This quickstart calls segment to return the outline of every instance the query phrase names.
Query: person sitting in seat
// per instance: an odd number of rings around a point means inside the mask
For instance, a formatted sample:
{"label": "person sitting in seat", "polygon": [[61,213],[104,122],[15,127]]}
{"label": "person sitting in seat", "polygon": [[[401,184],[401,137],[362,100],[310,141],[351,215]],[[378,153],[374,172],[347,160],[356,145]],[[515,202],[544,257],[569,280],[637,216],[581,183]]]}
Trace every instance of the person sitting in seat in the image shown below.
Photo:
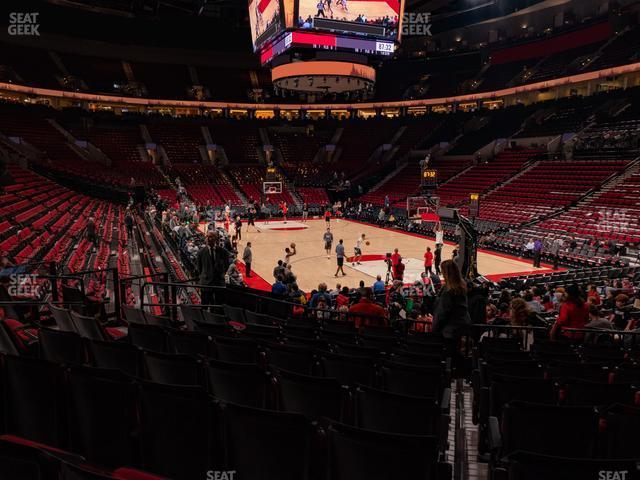
{"label": "person sitting in seat", "polygon": [[[356,328],[360,328],[360,326],[388,326],[387,311],[381,306],[374,302],[373,290],[369,287],[364,287],[361,297],[358,303],[352,306],[349,310],[350,317],[354,322]],[[354,314],[363,314],[362,317]]]}

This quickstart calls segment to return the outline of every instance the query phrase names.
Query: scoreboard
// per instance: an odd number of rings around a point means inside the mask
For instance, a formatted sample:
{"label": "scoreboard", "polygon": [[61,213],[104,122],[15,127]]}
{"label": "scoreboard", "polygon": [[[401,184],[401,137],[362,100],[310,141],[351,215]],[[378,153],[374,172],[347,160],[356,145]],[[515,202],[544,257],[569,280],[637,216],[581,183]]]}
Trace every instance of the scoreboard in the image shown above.
{"label": "scoreboard", "polygon": [[249,16],[254,51],[259,53],[262,64],[269,63],[272,59],[290,49],[299,48],[353,52],[382,57],[393,55],[400,38],[401,24],[404,8],[404,0],[249,0]]}
{"label": "scoreboard", "polygon": [[423,168],[421,176],[421,185],[422,189],[427,189],[432,190],[437,188],[437,172],[435,169]]}

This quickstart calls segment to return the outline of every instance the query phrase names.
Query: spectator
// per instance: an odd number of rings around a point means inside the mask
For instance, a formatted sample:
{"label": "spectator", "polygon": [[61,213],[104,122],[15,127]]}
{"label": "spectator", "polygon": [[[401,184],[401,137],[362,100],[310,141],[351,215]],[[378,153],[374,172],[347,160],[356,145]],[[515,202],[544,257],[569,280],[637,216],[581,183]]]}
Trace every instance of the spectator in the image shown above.
{"label": "spectator", "polygon": [[350,303],[349,288],[345,286],[341,290],[339,294],[336,298],[336,305],[339,310],[340,308],[341,307],[348,307]]}
{"label": "spectator", "polygon": [[396,280],[403,281],[404,279],[405,265],[402,260],[402,259],[401,255],[400,257],[399,255],[397,264],[395,266],[394,275],[394,279]]}
{"label": "spectator", "polygon": [[87,240],[93,244],[95,245],[97,242],[96,226],[95,221],[93,217],[89,217],[86,227],[86,232]]}
{"label": "spectator", "polygon": [[442,246],[440,245],[441,246],[436,245],[436,247],[434,255],[434,262],[435,272],[438,277],[441,273],[440,266],[441,262],[442,250]]}
{"label": "spectator", "polygon": [[273,271],[273,275],[274,279],[278,279],[280,276],[284,277],[284,271],[285,269],[283,265],[284,262],[282,260],[278,260],[277,266],[275,267]]}
{"label": "spectator", "polygon": [[308,302],[306,296],[303,291],[300,290],[296,282],[290,284],[289,289],[289,298],[291,302],[301,304],[299,305],[304,305]]}
{"label": "spectator", "polygon": [[488,293],[482,285],[474,285],[470,282],[468,286],[468,292],[467,296],[468,300],[468,309],[472,324],[480,324],[484,323],[486,312],[486,308],[488,301]]}
{"label": "spectator", "polygon": [[313,308],[317,308],[317,305],[320,300],[323,300],[327,305],[331,305],[331,297],[327,291],[328,287],[327,287],[326,283],[320,283],[318,286],[318,290],[311,298],[309,302],[309,306]]}
{"label": "spectator", "polygon": [[602,301],[598,292],[597,289],[596,285],[592,284],[588,286],[587,300],[592,304],[596,306],[597,306],[601,305]]}
{"label": "spectator", "polygon": [[498,308],[493,304],[489,303],[486,305],[485,314],[485,321],[484,323],[491,325],[492,323],[493,325],[497,318]]}
{"label": "spectator", "polygon": [[437,299],[434,311],[433,330],[436,333],[441,333],[446,339],[456,339],[467,331],[471,323],[471,319],[468,311],[467,296],[467,287],[465,282],[457,265],[451,260],[445,260],[441,265],[444,278],[444,285],[441,289]]}
{"label": "spectator", "polygon": [[432,272],[433,259],[434,257],[430,247],[427,247],[424,256],[424,261],[425,273],[429,274],[429,276]]}
{"label": "spectator", "polygon": [[272,294],[279,296],[284,296],[287,292],[287,288],[283,281],[283,277],[282,276],[278,276],[275,283],[272,285],[272,289],[271,290]]}
{"label": "spectator", "polygon": [[365,287],[366,289],[364,280],[360,280],[359,283],[359,287],[356,292],[357,292],[358,296],[361,297],[364,295]]}
{"label": "spectator", "polygon": [[238,269],[236,263],[232,262],[229,266],[226,273],[226,284],[233,286],[243,286],[244,284],[242,275]]}
{"label": "spectator", "polygon": [[126,227],[129,240],[133,235],[133,229],[134,221],[133,217],[129,208],[128,209],[127,207],[126,212],[124,219],[124,223]]}
{"label": "spectator", "polygon": [[384,293],[386,289],[385,283],[381,280],[381,275],[377,275],[376,280],[373,285],[373,289],[374,295],[376,295]]}
{"label": "spectator", "polygon": [[[353,320],[356,328],[360,328],[360,326],[388,326],[387,312],[383,307],[373,302],[373,289],[366,287],[358,303],[354,305],[349,309],[350,319]],[[354,314],[359,314],[366,315],[361,317]]]}
{"label": "spectator", "polygon": [[589,307],[584,298],[577,284],[572,284],[566,290],[566,300],[561,304],[559,316],[552,328],[550,334],[551,339],[554,340],[564,337],[568,339],[583,339],[583,334],[579,332],[567,332],[559,333],[558,330],[560,327],[571,328],[584,328],[589,319]]}
{"label": "spectator", "polygon": [[393,253],[391,256],[391,266],[393,271],[395,272],[395,267],[397,264],[401,256],[400,256],[398,248],[395,248]]}
{"label": "spectator", "polygon": [[615,296],[615,307],[613,312],[611,316],[611,321],[618,329],[622,330],[627,328],[631,319],[631,305],[629,305],[629,297],[625,294],[621,293]]}
{"label": "spectator", "polygon": [[537,238],[534,242],[533,253],[533,267],[536,268],[540,268],[541,262],[542,251],[543,245],[541,240]]}
{"label": "spectator", "polygon": [[544,308],[540,302],[535,299],[533,293],[530,291],[526,291],[523,297],[523,298],[531,310],[537,313],[540,313],[544,311]]}
{"label": "spectator", "polygon": [[[206,243],[200,250],[196,258],[196,263],[199,274],[199,281],[200,285],[216,286],[223,286],[227,269],[229,263],[227,251],[219,246],[219,236],[217,232],[209,232],[206,236]],[[211,305],[213,302],[213,289],[203,288],[201,295],[201,303],[205,305]]]}
{"label": "spectator", "polygon": [[243,261],[245,264],[245,269],[246,277],[251,279],[252,252],[251,248],[252,246],[251,242],[247,242],[243,254]]}

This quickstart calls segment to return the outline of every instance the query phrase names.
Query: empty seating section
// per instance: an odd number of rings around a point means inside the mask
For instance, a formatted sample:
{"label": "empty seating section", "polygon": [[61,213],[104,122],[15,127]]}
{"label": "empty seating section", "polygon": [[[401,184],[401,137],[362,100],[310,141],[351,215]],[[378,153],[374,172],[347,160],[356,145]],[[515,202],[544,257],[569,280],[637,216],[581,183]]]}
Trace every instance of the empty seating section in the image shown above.
{"label": "empty seating section", "polygon": [[510,137],[518,131],[526,117],[532,113],[531,107],[517,106],[507,109],[500,109],[496,111],[486,112],[466,122],[464,135],[456,141],[452,149],[447,152],[447,155],[458,155],[473,154],[480,149],[496,139],[505,139]]}
{"label": "empty seating section", "polygon": [[310,205],[327,205],[330,200],[325,189],[324,188],[308,187],[297,187],[296,190],[302,201]]}
{"label": "empty seating section", "polygon": [[[255,316],[258,312],[225,306],[215,325],[205,318],[214,316],[196,307],[184,305],[175,320],[187,320],[188,329],[151,324],[152,315],[136,308],[122,307],[129,322],[127,336],[117,341],[93,338],[81,325],[98,321],[60,307],[50,307],[57,327],[39,329],[39,358],[23,356],[1,344],[0,363],[0,385],[4,394],[2,417],[5,435],[0,440],[0,455],[5,457],[6,442],[21,442],[29,446],[57,452],[64,461],[74,463],[81,454],[83,465],[100,465],[103,472],[117,472],[122,465],[148,472],[147,476],[131,477],[156,479],[151,474],[178,480],[206,477],[206,470],[232,469],[244,478],[285,479],[320,478],[391,479],[396,471],[411,472],[413,478],[451,478],[451,467],[447,461],[451,401],[449,355],[444,338],[434,334],[404,335],[387,327],[383,337],[346,330],[329,333],[330,328],[310,318],[303,325],[317,340],[314,346],[298,344],[288,330],[302,325],[289,325],[286,318],[263,316],[272,325],[248,323],[242,333],[231,328],[232,315]],[[363,461],[383,451],[392,455],[364,468]],[[236,300],[248,305],[251,299],[236,291]],[[167,442],[166,438],[180,438],[180,442]],[[46,395],[50,402],[37,401]]]}
{"label": "empty seating section", "polygon": [[597,158],[633,158],[640,153],[640,99],[637,94],[630,98],[626,105],[622,106],[622,111],[600,119],[581,133],[575,144],[574,157]]}
{"label": "empty seating section", "polygon": [[171,163],[200,163],[202,159],[199,148],[205,144],[203,135],[198,125],[190,125],[178,123],[149,123],[147,127],[153,141],[163,147]]}
{"label": "empty seating section", "polygon": [[145,86],[148,97],[153,98],[181,99],[186,98],[189,90],[190,83],[187,66],[162,63],[153,63],[131,62],[131,67],[135,80],[141,83]]}
{"label": "empty seating section", "polygon": [[572,209],[560,215],[547,220],[537,226],[541,229],[546,230],[559,234],[567,234],[582,238],[612,239],[618,242],[628,242],[635,243],[640,242],[640,172],[636,170],[624,178],[596,194],[587,201]]}
{"label": "empty seating section", "polygon": [[224,122],[220,121],[207,124],[214,143],[223,146],[227,158],[231,165],[243,164],[255,164],[259,163],[258,151],[262,148],[262,143],[260,139],[258,131],[254,122]]}
{"label": "empty seating section", "polygon": [[505,181],[518,172],[534,156],[540,152],[536,150],[525,149],[521,150],[515,150],[507,149],[499,154],[496,158],[486,163],[475,165],[457,177],[439,187],[437,191],[441,204],[454,204],[463,200],[468,200],[469,193],[483,193],[491,187]]}
{"label": "empty seating section", "polygon": [[[118,240],[116,232],[120,232],[120,240],[126,239],[126,233],[123,227],[123,213],[120,207],[82,195],[73,192],[27,170],[12,166],[8,169],[16,183],[5,188],[6,194],[0,200],[0,218],[7,219],[0,223],[0,251],[6,252],[15,263],[21,263],[37,261],[53,261],[66,266],[70,272],[79,270],[90,258],[89,252],[91,244],[83,237],[88,218],[93,216],[98,229],[99,245],[90,268],[106,268],[112,240]],[[100,290],[99,285],[95,284],[96,293]]]}
{"label": "empty seating section", "polygon": [[588,45],[551,55],[543,60],[530,74],[525,76],[524,81],[527,83],[532,83],[539,82],[558,77],[564,76],[570,71],[575,72],[581,64],[576,63],[582,59],[582,62],[586,63],[594,56],[597,51],[603,44],[603,42],[596,42],[596,43]]}
{"label": "empty seating section", "polygon": [[44,116],[39,115],[37,111],[14,105],[4,105],[0,112],[0,132],[9,137],[18,137],[35,147],[52,161],[52,167],[65,170],[86,171],[80,166],[86,162],[69,146],[66,138],[49,123]]}
{"label": "empty seating section", "polygon": [[478,90],[481,91],[489,91],[510,87],[510,81],[515,80],[528,69],[536,65],[540,58],[534,58],[525,60],[515,61],[507,64],[491,65],[483,75]]}
{"label": "empty seating section", "polygon": [[319,149],[325,145],[329,139],[323,133],[314,130],[306,131],[288,131],[279,129],[269,131],[269,136],[274,146],[280,150],[285,168],[299,164],[309,164],[313,161],[315,156]]}
{"label": "empty seating section", "polygon": [[623,161],[541,161],[528,169],[521,175],[488,194],[483,200],[480,214],[481,218],[514,225],[540,218],[559,210],[577,200],[591,190],[598,187],[602,182],[625,166],[627,162]]}
{"label": "empty seating section", "polygon": [[131,177],[135,179],[135,184],[153,187],[161,187],[166,185],[166,181],[150,160],[143,160],[141,150],[145,147],[138,125],[104,125],[96,123],[89,126],[82,126],[75,124],[65,124],[68,130],[77,140],[85,140],[102,151],[112,162],[112,166],[102,173],[103,183],[111,183],[116,185],[129,186]]}
{"label": "empty seating section", "polygon": [[335,165],[336,170],[344,171],[349,176],[354,176],[362,171],[366,167],[373,167],[367,164],[375,149],[391,139],[389,137],[395,133],[395,129],[391,133],[388,122],[373,119],[371,120],[361,121],[346,123],[339,141],[338,146],[340,149],[339,156]]}
{"label": "empty seating section", "polygon": [[583,124],[593,111],[594,107],[591,103],[584,103],[565,108],[561,108],[550,114],[528,123],[523,130],[513,137],[517,138],[536,137],[553,136],[565,133],[576,133],[581,130]]}
{"label": "empty seating section", "polygon": [[636,26],[619,36],[603,50],[598,58],[589,65],[589,70],[594,70],[608,68],[636,59],[637,61],[638,51],[637,45],[640,41],[640,28]]}
{"label": "empty seating section", "polygon": [[292,131],[278,128],[269,130],[269,137],[275,147],[282,154],[282,161],[281,166],[287,177],[298,187],[304,186],[311,187],[322,187],[329,183],[333,172],[332,167],[326,164],[314,163],[317,154],[328,143],[333,132],[320,129],[307,130],[297,129]]}
{"label": "empty seating section", "polygon": [[[263,186],[265,166],[242,166],[234,165],[227,168],[228,170],[238,184],[245,195],[250,200],[259,201],[265,196],[263,193]],[[281,194],[270,194],[265,197],[268,203],[278,203],[285,202],[290,205],[294,203],[293,199],[285,184],[283,182]]]}
{"label": "empty seating section", "polygon": [[173,178],[178,177],[185,186],[190,197],[199,205],[205,205],[209,203],[212,205],[219,205],[224,204],[229,201],[236,206],[242,202],[241,201],[227,178],[218,167],[210,165],[175,164],[169,169],[168,174]]}
{"label": "empty seating section", "polygon": [[[638,424],[639,411],[635,398],[637,386],[616,380],[617,373],[630,369],[635,381],[639,378],[637,365],[627,358],[625,349],[618,345],[581,345],[577,343],[564,345],[537,339],[529,352],[524,352],[519,342],[511,338],[491,338],[477,347],[478,366],[473,373],[473,420],[479,427],[479,451],[490,456],[489,479],[494,472],[509,470],[509,478],[523,479],[542,478],[561,478],[570,472],[578,478],[594,475],[599,470],[626,463],[623,458],[638,458],[640,451],[637,445],[630,449],[623,448],[614,437],[631,435]],[[621,427],[627,421],[626,429]]]}
{"label": "empty seating section", "polygon": [[247,101],[248,97],[248,93],[252,88],[249,72],[245,69],[235,68],[200,66],[195,67],[200,84],[208,91],[209,98],[216,100],[224,99],[234,101]]}
{"label": "empty seating section", "polygon": [[34,48],[13,44],[9,44],[1,43],[0,48],[2,51],[2,59],[1,63],[12,69],[18,77],[12,81],[20,80],[28,85],[59,89],[61,86],[57,79],[60,73],[57,67],[51,58],[48,51],[42,48]]}
{"label": "empty seating section", "polygon": [[361,197],[361,201],[378,205],[384,205],[385,196],[389,197],[390,205],[404,199],[413,193],[417,192],[419,185],[420,171],[418,162],[414,161],[406,164],[392,177],[376,190],[367,193]]}
{"label": "empty seating section", "polygon": [[71,74],[83,80],[90,90],[99,92],[112,93],[118,90],[115,86],[122,87],[128,83],[121,60],[116,59],[98,58],[89,56],[66,53],[61,53],[60,55],[62,62]]}

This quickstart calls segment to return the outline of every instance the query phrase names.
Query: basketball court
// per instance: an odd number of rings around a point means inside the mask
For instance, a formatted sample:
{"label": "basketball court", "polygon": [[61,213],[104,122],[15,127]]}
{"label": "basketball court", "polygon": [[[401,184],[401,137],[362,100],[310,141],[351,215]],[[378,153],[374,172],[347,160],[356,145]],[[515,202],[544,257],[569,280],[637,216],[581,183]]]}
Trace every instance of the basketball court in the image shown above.
{"label": "basketball court", "polygon": [[[385,280],[387,269],[384,259],[386,253],[392,253],[394,248],[398,248],[406,265],[404,283],[414,282],[424,270],[423,256],[427,246],[434,250],[435,244],[433,239],[393,229],[387,229],[360,223],[356,221],[332,219],[330,225],[334,240],[331,257],[327,258],[322,237],[326,230],[325,221],[321,219],[310,219],[306,224],[297,220],[281,221],[255,222],[261,233],[254,231],[247,233],[245,223],[242,233],[242,239],[239,243],[239,258],[248,240],[252,242],[253,261],[252,269],[264,282],[257,278],[250,282],[251,287],[265,288],[274,281],[272,272],[278,260],[284,259],[284,249],[294,242],[298,253],[291,258],[292,270],[296,276],[299,287],[304,291],[315,289],[320,282],[325,282],[332,289],[337,283],[356,288],[361,279],[370,287],[378,274]],[[507,276],[550,272],[552,266],[543,264],[542,268],[533,268],[531,260],[518,258],[493,252],[478,250],[478,268],[480,273],[495,281]],[[340,239],[344,240],[346,255],[350,258],[353,254],[357,237],[364,233],[370,245],[363,245],[361,265],[352,266],[351,261],[345,261],[344,270],[347,275],[335,277],[336,267],[335,247]],[[445,243],[441,260],[450,259],[455,246],[450,243]],[[206,225],[200,225],[203,232]]]}

